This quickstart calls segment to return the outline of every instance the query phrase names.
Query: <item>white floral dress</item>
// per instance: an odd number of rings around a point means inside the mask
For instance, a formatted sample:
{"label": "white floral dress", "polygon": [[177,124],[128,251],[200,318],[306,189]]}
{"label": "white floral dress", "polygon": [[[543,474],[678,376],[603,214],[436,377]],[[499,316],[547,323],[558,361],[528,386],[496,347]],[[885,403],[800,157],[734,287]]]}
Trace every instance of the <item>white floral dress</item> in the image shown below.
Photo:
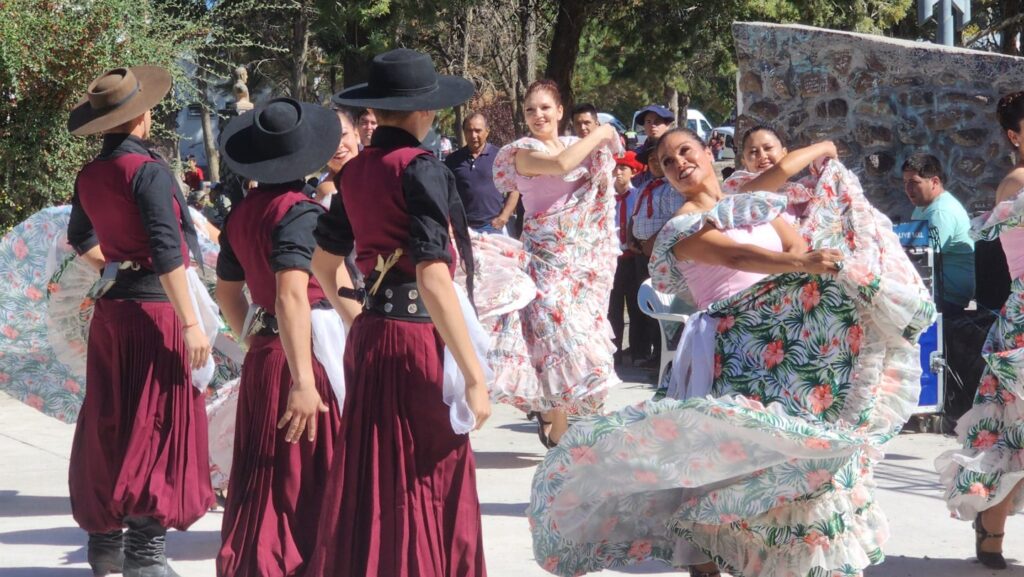
{"label": "white floral dress", "polygon": [[[977,514],[1003,501],[1024,477],[1024,276],[1011,281],[1011,292],[996,321],[990,329],[981,353],[986,363],[972,409],[960,418],[957,427],[958,436],[964,448],[944,453],[935,462],[945,488],[947,504],[953,515],[965,520],[973,520]],[[1019,255],[1022,250],[1019,234],[1024,226],[1024,195],[1022,190],[1015,199],[999,203],[992,212],[975,220],[972,227],[972,236],[977,240],[994,240],[1002,235],[1004,252],[1008,255]],[[1024,491],[1016,491],[1011,506],[1012,513],[1024,510]],[[1015,243],[1004,235],[1018,234]]]}
{"label": "white floral dress", "polygon": [[[683,538],[733,575],[749,577],[855,576],[884,558],[882,547],[888,537],[887,521],[874,500],[872,471],[885,442],[898,432],[916,406],[921,371],[916,337],[934,320],[934,309],[923,283],[899,246],[888,220],[867,203],[856,177],[838,163],[831,163],[818,181],[802,232],[817,246],[842,249],[847,264],[835,278],[796,274],[775,275],[710,306],[707,313],[719,320],[712,396],[681,401],[650,401],[610,415],[593,417],[574,425],[536,471],[529,513],[537,561],[553,574],[575,575],[653,558],[671,562],[678,539]],[[686,297],[690,294],[670,248],[711,221],[718,229],[768,223],[786,209],[785,196],[758,193],[728,197],[709,213],[677,216],[658,237],[651,267],[656,288]]]}
{"label": "white floral dress", "polygon": [[[492,398],[527,411],[560,408],[570,414],[589,414],[599,411],[609,388],[621,382],[614,371],[612,331],[606,317],[616,259],[620,252],[614,215],[613,154],[606,146],[596,149],[581,166],[564,176],[521,177],[516,171],[514,161],[517,150],[547,150],[540,141],[526,137],[501,148],[494,162],[494,181],[501,192],[550,186],[565,191],[565,201],[538,215],[526,215],[521,242],[496,235],[474,235],[475,301],[482,323],[491,333],[491,346],[488,359],[495,376],[491,386]],[[576,139],[565,137],[563,143],[570,146]]]}

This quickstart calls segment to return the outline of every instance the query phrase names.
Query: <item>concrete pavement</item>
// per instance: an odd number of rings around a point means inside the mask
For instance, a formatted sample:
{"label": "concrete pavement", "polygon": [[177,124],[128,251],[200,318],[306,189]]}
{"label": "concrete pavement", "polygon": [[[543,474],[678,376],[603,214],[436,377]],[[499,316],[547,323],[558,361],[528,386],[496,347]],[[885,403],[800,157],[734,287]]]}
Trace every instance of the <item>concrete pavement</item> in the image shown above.
{"label": "concrete pavement", "polygon": [[[67,469],[74,426],[58,422],[0,393],[0,577],[90,577],[85,551],[85,536],[72,521],[67,494]],[[928,434],[904,434],[894,441],[884,462],[878,467],[879,499],[890,519],[892,534],[885,564],[868,570],[868,577],[933,577],[1024,576],[1024,516],[1010,518],[1003,550],[1014,564],[1008,571],[989,571],[973,560],[974,539],[970,524],[949,518],[932,464],[935,455],[957,445],[952,438]],[[533,471],[544,455],[533,426],[517,410],[498,405],[486,429],[474,434],[487,563],[490,577],[538,577],[548,575],[533,562],[530,535],[525,514]],[[168,552],[175,568],[184,577],[214,577],[214,559],[218,548],[221,513],[214,510],[187,532],[172,532],[168,538]],[[650,397],[651,386],[637,382],[650,377],[640,371],[627,371],[621,376],[631,380],[613,391],[607,404],[611,410]],[[657,563],[649,563],[602,575],[681,574]]]}

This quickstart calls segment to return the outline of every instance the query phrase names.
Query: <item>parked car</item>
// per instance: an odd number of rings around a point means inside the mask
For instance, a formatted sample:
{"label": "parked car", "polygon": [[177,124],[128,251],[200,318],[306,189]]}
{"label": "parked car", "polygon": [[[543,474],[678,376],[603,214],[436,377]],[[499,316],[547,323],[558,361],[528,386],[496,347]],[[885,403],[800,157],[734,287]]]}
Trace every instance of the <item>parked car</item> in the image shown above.
{"label": "parked car", "polygon": [[713,129],[713,132],[717,132],[725,137],[725,148],[723,149],[721,157],[723,160],[728,159],[733,159],[739,154],[738,149],[738,144],[735,140],[735,126],[720,126]]}
{"label": "parked car", "polygon": [[[696,109],[687,108],[687,121],[686,126],[695,132],[706,142],[710,137],[712,126],[703,113]],[[638,123],[639,112],[635,112],[633,116],[632,125],[632,130],[636,135],[637,146],[643,144],[646,139],[646,134],[644,133],[642,123]]]}
{"label": "parked car", "polygon": [[617,118],[613,115],[608,113],[600,112],[598,114],[598,120],[600,124],[612,124],[620,135],[621,135],[627,132],[626,126]]}

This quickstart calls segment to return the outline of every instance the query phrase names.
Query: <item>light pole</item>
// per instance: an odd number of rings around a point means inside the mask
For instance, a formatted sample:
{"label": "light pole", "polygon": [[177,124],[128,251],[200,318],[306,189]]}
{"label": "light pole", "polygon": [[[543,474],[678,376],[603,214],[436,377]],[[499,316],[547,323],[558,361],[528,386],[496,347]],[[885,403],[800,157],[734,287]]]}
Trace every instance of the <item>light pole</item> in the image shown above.
{"label": "light pole", "polygon": [[943,45],[954,46],[954,30],[962,29],[971,19],[971,13],[970,0],[918,0],[918,20],[920,24],[924,24],[934,15],[937,25],[936,42]]}

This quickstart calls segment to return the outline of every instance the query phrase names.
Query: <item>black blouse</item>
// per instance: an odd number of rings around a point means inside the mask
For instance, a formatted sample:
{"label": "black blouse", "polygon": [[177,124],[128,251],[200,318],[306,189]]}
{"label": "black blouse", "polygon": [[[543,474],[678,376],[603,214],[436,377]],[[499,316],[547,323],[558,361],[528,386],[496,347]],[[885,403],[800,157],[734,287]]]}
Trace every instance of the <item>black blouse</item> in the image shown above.
{"label": "black blouse", "polygon": [[[317,225],[318,219],[324,212],[320,205],[308,202],[300,202],[290,208],[271,233],[272,249],[270,257],[271,268],[275,273],[290,269],[299,269],[311,273],[311,262],[316,243],[313,232]],[[221,234],[220,239],[220,251],[217,263],[217,276],[225,281],[240,282],[245,280],[245,272],[229,242],[227,234]]]}
{"label": "black blouse", "polygon": [[[146,163],[139,168],[132,180],[132,191],[142,219],[142,224],[150,240],[150,248],[154,271],[158,274],[167,273],[183,264],[180,229],[184,229],[186,235],[196,235],[184,198],[172,173],[161,157],[149,149],[140,138],[123,134],[106,134],[103,140],[103,147],[97,159],[104,160],[131,153],[153,157],[161,161]],[[68,226],[68,243],[81,255],[99,244],[93,225],[80,203],[77,186],[72,201],[72,209]],[[182,211],[181,226],[173,208],[174,199],[166,193],[169,189],[177,191],[175,195]],[[195,254],[197,261],[201,262],[201,255]],[[192,252],[196,253],[197,245],[192,247]]]}

